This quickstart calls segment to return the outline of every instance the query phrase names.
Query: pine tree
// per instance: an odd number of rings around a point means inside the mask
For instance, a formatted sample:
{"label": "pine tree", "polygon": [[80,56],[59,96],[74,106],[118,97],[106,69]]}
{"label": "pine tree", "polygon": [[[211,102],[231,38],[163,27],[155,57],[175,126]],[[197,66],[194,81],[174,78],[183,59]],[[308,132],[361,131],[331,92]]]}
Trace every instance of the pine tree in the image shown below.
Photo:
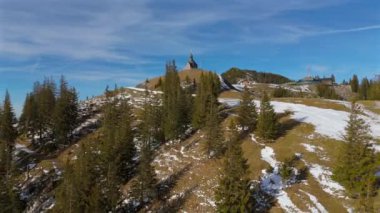
{"label": "pine tree", "polygon": [[139,126],[139,130],[140,134],[139,135],[142,141],[147,141],[154,147],[161,144],[165,139],[164,130],[163,126],[164,126],[164,111],[161,105],[161,99],[157,96],[152,96],[148,90],[145,90],[145,95],[143,107],[141,112],[139,116],[141,121],[142,121]]}
{"label": "pine tree", "polygon": [[227,146],[227,150],[223,161],[223,165],[218,187],[217,188],[215,194],[217,202],[217,212],[252,212],[252,202],[249,184],[247,160],[243,156],[243,154],[240,143],[237,136],[239,134],[236,129],[236,125],[232,122],[230,126],[232,130],[231,134],[233,135],[228,142]]}
{"label": "pine tree", "polygon": [[154,87],[156,89],[161,89],[163,85],[163,81],[161,77],[159,77],[159,79],[157,83]]}
{"label": "pine tree", "polygon": [[6,91],[5,98],[3,103],[1,120],[0,127],[1,127],[0,138],[8,144],[8,146],[13,147],[14,145],[15,140],[17,137],[17,131],[14,125],[16,122],[15,113],[14,115],[13,109],[8,91]]}
{"label": "pine tree", "polygon": [[134,163],[133,160],[136,154],[136,150],[134,142],[134,135],[131,124],[132,120],[131,115],[131,111],[130,107],[127,102],[123,101],[120,106],[121,110],[119,125],[117,131],[117,135],[115,149],[115,163],[117,167],[117,174],[122,182],[127,179],[131,174],[131,170]]}
{"label": "pine tree", "polygon": [[191,124],[193,110],[194,104],[194,99],[192,96],[192,89],[191,87],[187,87],[183,89],[182,88],[180,95],[179,107],[180,109],[181,114],[180,115],[180,122],[183,127],[182,130],[183,132],[187,126]]}
{"label": "pine tree", "polygon": [[26,97],[24,104],[23,110],[21,115],[20,118],[19,124],[22,132],[26,134],[32,138],[32,143],[34,143],[34,137],[38,131],[37,127],[38,117],[38,108],[37,104],[35,100],[35,96],[33,93],[29,93]]}
{"label": "pine tree", "polygon": [[256,128],[257,120],[257,112],[255,103],[254,102],[254,98],[246,86],[242,94],[242,99],[240,103],[240,105],[238,109],[238,121],[243,130],[250,131],[254,130]]}
{"label": "pine tree", "polygon": [[141,203],[144,203],[156,197],[157,195],[156,186],[157,182],[154,168],[151,164],[153,157],[152,149],[158,143],[156,136],[161,134],[156,134],[160,131],[158,126],[160,121],[161,120],[156,118],[159,117],[161,112],[157,100],[159,99],[151,98],[148,90],[145,90],[145,99],[142,111],[140,115],[142,122],[139,127],[140,133],[141,146],[140,153],[140,159],[139,164],[137,168],[137,177],[133,181],[131,189],[131,195]]}
{"label": "pine tree", "polygon": [[1,211],[8,212],[20,212],[20,205],[18,197],[14,189],[15,184],[14,179],[15,178],[14,173],[12,154],[17,136],[17,131],[14,126],[16,119],[13,110],[10,98],[8,91],[6,91],[4,102],[2,107],[0,107],[0,206],[2,207]]}
{"label": "pine tree", "polygon": [[373,197],[376,190],[375,186],[376,182],[375,171],[376,173],[376,161],[374,151],[370,144],[371,138],[369,126],[360,116],[361,112],[359,105],[353,102],[348,123],[345,129],[344,141],[346,142],[339,159],[340,161],[334,170],[334,179],[340,182],[344,186],[351,197],[360,199],[359,200],[358,210],[367,212],[372,210],[373,204]]}
{"label": "pine tree", "polygon": [[359,89],[359,81],[357,75],[353,75],[353,77],[351,81],[350,82],[352,92],[357,93]]}
{"label": "pine tree", "polygon": [[331,76],[332,83],[335,83],[336,82],[335,75],[333,73]]}
{"label": "pine tree", "polygon": [[380,100],[380,81],[372,81],[371,80],[369,89],[368,94],[368,98],[371,100]]}
{"label": "pine tree", "polygon": [[180,98],[182,90],[180,84],[180,80],[176,69],[175,62],[173,61],[166,64],[166,71],[164,89],[163,88],[164,96],[163,100],[164,114],[164,126],[165,138],[168,140],[177,138],[181,134],[181,130],[183,130],[183,125],[181,122],[181,117]]}
{"label": "pine tree", "polygon": [[370,84],[369,80],[367,78],[363,78],[361,82],[359,91],[360,95],[360,98],[364,100],[367,100],[368,98],[368,96]]}
{"label": "pine tree", "polygon": [[221,129],[217,101],[213,99],[210,105],[210,111],[207,116],[206,124],[205,129],[205,148],[207,155],[211,157],[215,156],[219,156],[221,154],[223,146],[222,141],[222,134]]}
{"label": "pine tree", "polygon": [[279,125],[276,113],[275,112],[272,105],[270,104],[270,100],[267,94],[265,92],[261,100],[259,117],[258,118],[257,131],[257,135],[266,141],[275,139],[278,134]]}
{"label": "pine tree", "polygon": [[143,141],[140,153],[140,161],[137,169],[138,175],[137,173],[137,178],[133,181],[132,188],[132,196],[136,199],[141,203],[144,203],[153,199],[157,196],[157,192],[156,185],[157,183],[155,171],[151,164],[153,155],[151,146],[147,141]]}
{"label": "pine tree", "polygon": [[69,88],[67,82],[62,75],[60,82],[60,89],[59,94],[55,108],[54,113],[54,129],[53,129],[56,142],[56,145],[66,145],[70,143],[71,134],[78,122],[77,120],[78,114],[78,101],[77,94],[74,88]]}
{"label": "pine tree", "polygon": [[[98,148],[92,147],[87,144],[82,143],[80,146],[76,161],[66,162],[62,184],[59,185],[55,191],[55,196],[56,204],[54,207],[54,212],[105,212],[113,210],[116,204],[110,202],[110,195],[109,191],[112,189],[115,194],[114,186],[113,188],[107,188],[107,182],[105,173],[100,163],[99,155],[93,153]],[[116,187],[117,183],[115,183]]]}
{"label": "pine tree", "polygon": [[2,112],[0,123],[0,141],[5,144],[4,147],[6,151],[5,152],[6,158],[5,156],[6,168],[6,174],[9,175],[10,173],[12,158],[12,153],[15,145],[15,141],[17,137],[17,131],[14,125],[16,121],[15,115],[13,111],[13,109],[8,91],[6,91],[5,98],[3,103]]}
{"label": "pine tree", "polygon": [[195,128],[200,128],[204,127],[206,120],[207,113],[209,112],[210,104],[211,100],[217,100],[219,92],[220,92],[220,81],[218,77],[215,73],[209,72],[205,74],[202,73],[200,77],[200,81],[197,86],[197,90],[195,99],[194,104],[194,112],[192,118],[192,123]]}
{"label": "pine tree", "polygon": [[[53,126],[53,117],[55,106],[56,98],[55,100],[56,87],[55,83],[52,79],[46,78],[42,84],[39,82],[35,82],[34,85],[33,91],[29,96],[34,100],[29,100],[30,102],[33,101],[32,108],[34,114],[30,117],[31,121],[30,120],[31,128],[39,137],[39,142],[41,142],[44,134],[50,133]],[[25,103],[25,108],[30,105]]]}

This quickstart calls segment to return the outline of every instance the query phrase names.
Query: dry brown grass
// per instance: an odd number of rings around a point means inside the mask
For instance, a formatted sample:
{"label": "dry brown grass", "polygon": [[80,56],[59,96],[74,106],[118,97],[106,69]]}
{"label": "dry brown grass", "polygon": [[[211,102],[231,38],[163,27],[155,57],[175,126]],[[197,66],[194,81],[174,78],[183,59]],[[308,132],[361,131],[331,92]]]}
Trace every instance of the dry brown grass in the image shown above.
{"label": "dry brown grass", "polygon": [[365,108],[375,113],[380,115],[380,101],[375,101],[368,100],[364,101],[359,101],[357,102],[365,106]]}
{"label": "dry brown grass", "polygon": [[229,91],[224,91],[219,94],[219,98],[229,98],[240,99],[241,97],[241,92],[233,90],[227,90]]}

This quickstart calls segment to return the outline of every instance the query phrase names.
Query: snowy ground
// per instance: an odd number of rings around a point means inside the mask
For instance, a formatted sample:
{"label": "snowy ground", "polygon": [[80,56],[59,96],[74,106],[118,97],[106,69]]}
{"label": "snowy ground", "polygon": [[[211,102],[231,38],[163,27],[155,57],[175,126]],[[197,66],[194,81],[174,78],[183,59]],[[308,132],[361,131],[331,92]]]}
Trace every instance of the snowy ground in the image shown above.
{"label": "snowy ground", "polygon": [[[294,113],[290,116],[294,119],[302,122],[309,123],[315,126],[315,131],[320,134],[334,139],[341,140],[344,129],[347,123],[349,117],[349,113],[344,111],[340,111],[331,109],[326,109],[300,104],[288,103],[284,102],[272,101],[271,104],[273,105],[276,112],[292,111]],[[362,116],[370,126],[372,134],[375,138],[380,138],[380,116],[374,113],[368,112],[370,111],[365,111],[366,116]],[[228,105],[232,107],[239,105],[239,99],[224,99],[220,98],[219,101]],[[256,105],[259,106],[260,102],[256,100]],[[343,102],[341,103],[347,105],[348,102]]]}
{"label": "snowy ground", "polygon": [[[288,184],[288,185],[283,182],[278,170],[281,163],[276,160],[275,155],[274,149],[268,146],[264,146],[261,150],[261,159],[268,163],[273,168],[273,172],[269,173],[263,169],[263,176],[261,180],[261,185],[262,189],[273,196],[277,198],[277,202],[285,212],[303,212],[297,206],[290,198],[288,194],[285,189],[293,186]],[[318,182],[321,187],[323,191],[327,192],[327,193],[339,198],[344,198],[343,193],[344,188],[338,183],[332,180],[331,177],[332,173],[329,168],[316,164],[309,163],[302,159],[303,161],[309,168],[310,173],[314,179]],[[310,200],[306,204],[309,211],[306,212],[319,212],[323,213],[328,212],[324,206],[318,201],[317,197],[313,195],[309,192],[302,190],[298,190],[301,192]],[[303,143],[304,147],[310,151],[317,150],[321,150],[321,147],[319,147]],[[256,143],[253,134],[251,139]],[[304,183],[308,186],[307,182]]]}
{"label": "snowy ground", "polygon": [[302,212],[291,200],[288,195],[284,190],[287,187],[283,183],[280,175],[279,174],[279,167],[280,163],[275,159],[275,155],[274,151],[271,147],[265,146],[261,151],[261,159],[267,162],[270,166],[274,168],[273,173],[267,173],[264,169],[263,172],[264,175],[261,181],[261,188],[266,192],[276,197],[278,203],[281,207],[283,209],[287,212]]}

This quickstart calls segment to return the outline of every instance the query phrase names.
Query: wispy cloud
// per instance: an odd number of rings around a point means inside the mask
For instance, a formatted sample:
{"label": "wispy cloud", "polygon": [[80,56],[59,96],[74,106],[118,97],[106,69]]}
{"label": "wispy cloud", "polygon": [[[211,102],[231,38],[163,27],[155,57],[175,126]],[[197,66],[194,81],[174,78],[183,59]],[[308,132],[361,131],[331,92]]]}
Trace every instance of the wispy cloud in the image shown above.
{"label": "wispy cloud", "polygon": [[318,35],[325,35],[332,34],[347,33],[358,32],[372,30],[376,30],[380,29],[380,24],[376,25],[373,25],[361,27],[345,29],[341,29],[329,30],[320,32],[316,32],[313,34]]}
{"label": "wispy cloud", "polygon": [[[279,36],[283,37],[283,41],[287,42],[297,39],[297,34],[282,28],[280,22],[268,27],[269,21],[287,11],[298,10],[309,10],[321,8],[341,3],[343,0],[322,1],[302,0],[292,0],[280,3],[274,0],[249,0],[229,1],[223,0],[218,2],[197,0],[189,2],[172,1],[168,0],[159,2],[151,0],[129,1],[120,0],[108,2],[98,0],[90,1],[80,1],[69,0],[65,1],[51,0],[27,1],[12,1],[0,0],[0,57],[31,57],[43,55],[51,55],[71,58],[79,60],[100,60],[115,61],[133,64],[147,62],[142,59],[145,55],[180,54],[188,53],[190,49],[198,53],[210,51],[210,49],[219,48],[221,43],[232,42],[241,42],[241,37],[248,37],[252,33],[265,32],[260,36],[256,36],[257,40],[277,41]],[[261,26],[247,31],[245,26]],[[275,34],[270,28],[281,32]],[[209,34],[205,33],[206,28]]]}

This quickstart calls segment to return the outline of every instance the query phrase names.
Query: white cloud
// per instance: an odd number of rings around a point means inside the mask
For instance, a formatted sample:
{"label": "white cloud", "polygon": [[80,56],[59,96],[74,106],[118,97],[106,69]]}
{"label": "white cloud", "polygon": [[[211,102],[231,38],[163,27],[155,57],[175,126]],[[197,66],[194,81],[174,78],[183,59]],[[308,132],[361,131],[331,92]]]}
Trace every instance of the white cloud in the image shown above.
{"label": "white cloud", "polygon": [[[296,10],[310,10],[338,4],[343,0],[326,1],[294,0],[280,3],[274,0],[205,1],[194,0],[189,2],[175,1],[168,0],[159,2],[151,0],[127,1],[118,0],[111,3],[97,0],[91,1],[79,1],[69,0],[65,1],[51,0],[27,1],[0,1],[0,57],[14,56],[23,57],[31,57],[43,55],[51,55],[82,60],[96,59],[129,63],[146,63],[141,58],[146,55],[179,54],[187,54],[190,49],[197,53],[201,53],[220,47],[222,43],[239,43],[259,31],[265,32],[246,41],[251,40],[274,42],[294,42],[305,33],[284,29],[282,24],[273,22],[272,26],[267,25],[273,18],[287,11]],[[257,28],[246,29],[247,26],[261,26]]]}

